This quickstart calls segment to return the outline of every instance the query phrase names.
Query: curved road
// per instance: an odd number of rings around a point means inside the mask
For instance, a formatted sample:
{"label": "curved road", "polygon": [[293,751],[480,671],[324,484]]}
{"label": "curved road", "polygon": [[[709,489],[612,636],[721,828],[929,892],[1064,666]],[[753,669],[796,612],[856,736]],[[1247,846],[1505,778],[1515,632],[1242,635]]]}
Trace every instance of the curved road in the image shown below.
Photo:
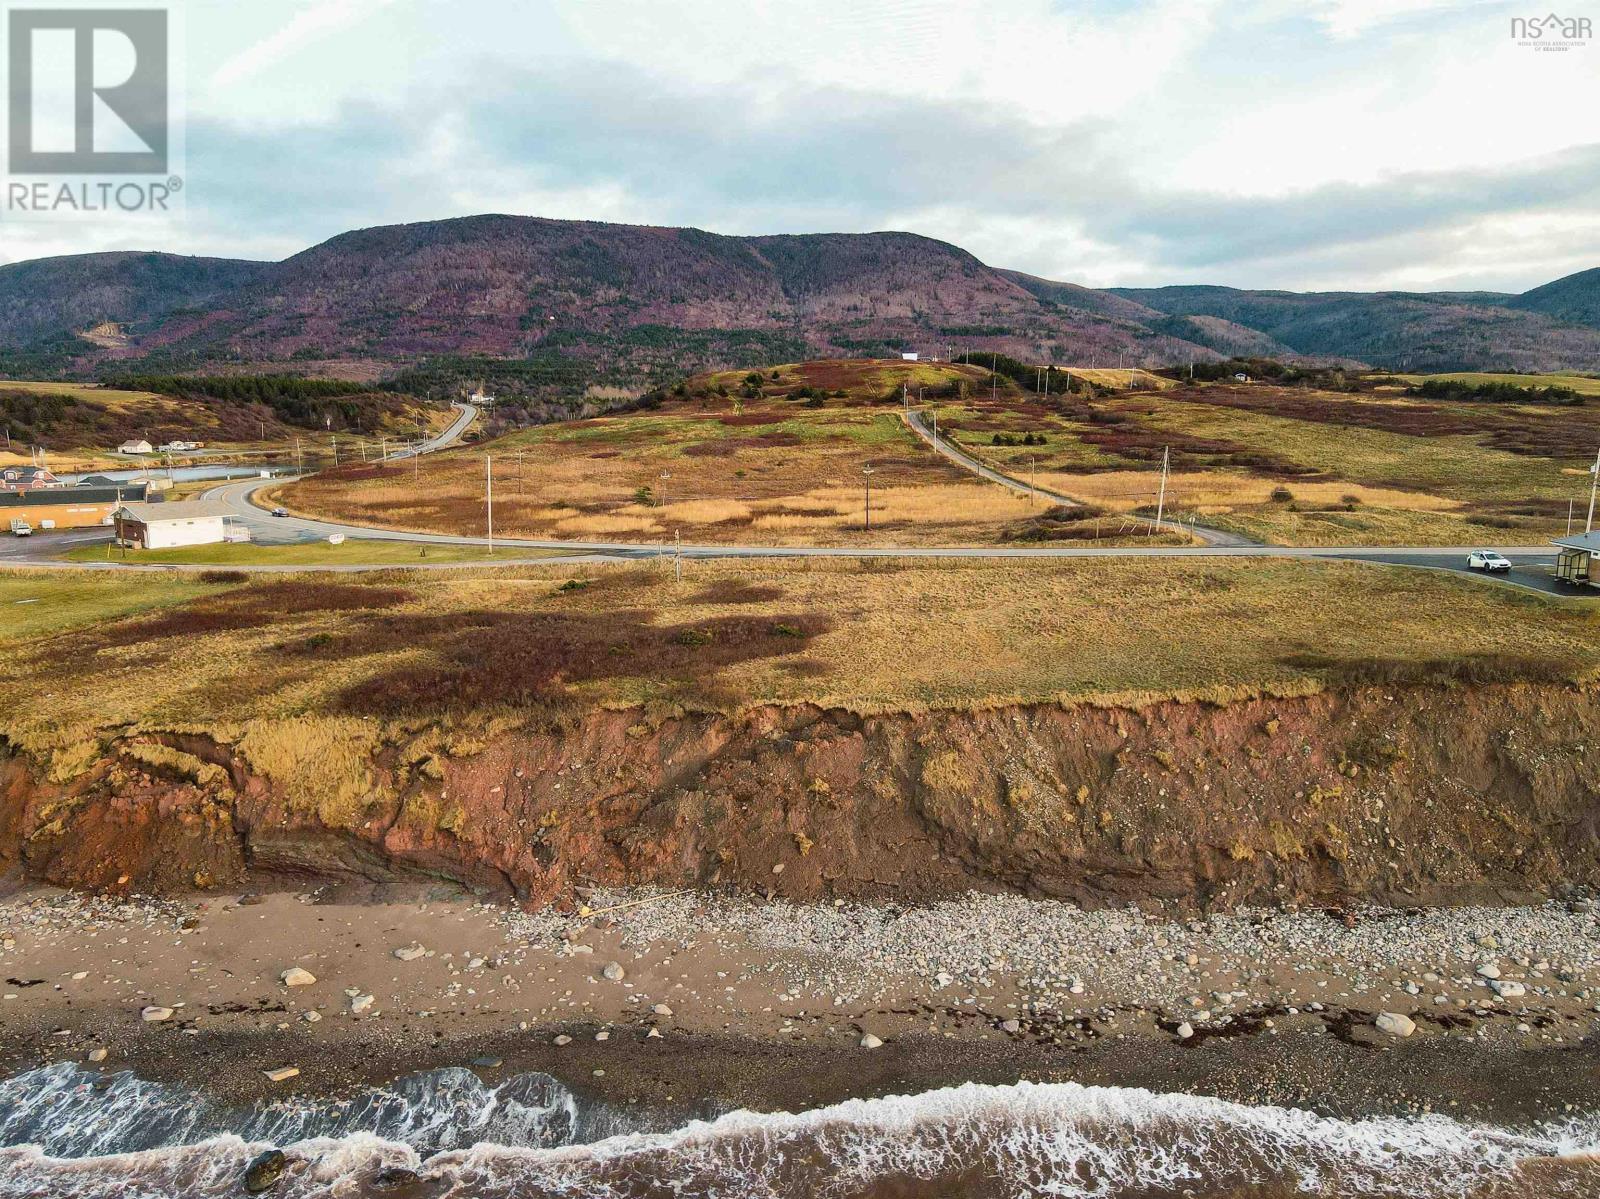
{"label": "curved road", "polygon": [[[1067,507],[1081,506],[1080,501],[1056,492],[1037,487],[1018,478],[993,469],[945,438],[938,438],[929,427],[920,412],[904,411],[901,419],[933,450],[966,470],[986,480],[1019,492],[1039,495]],[[1221,547],[1246,547],[1259,544],[1237,534],[1196,524],[1187,526],[1174,520],[1173,527],[1178,530],[1188,527],[1194,536],[1207,545]],[[1151,518],[1134,517],[1143,524],[1154,527],[1156,522]]]}
{"label": "curved road", "polygon": [[438,451],[456,443],[475,420],[478,414],[478,409],[471,405],[460,401],[452,401],[451,406],[458,411],[458,418],[444,431],[435,437],[390,453],[388,459],[405,458]]}
{"label": "curved road", "polygon": [[[1209,545],[1180,547],[934,546],[896,545],[857,547],[684,544],[678,545],[495,537],[495,549],[544,551],[540,558],[497,558],[495,565],[606,560],[640,560],[680,554],[688,559],[827,558],[1063,559],[1105,557],[1154,558],[1253,557],[1345,560],[1466,573],[1466,556],[1474,546],[1358,547],[1288,547],[1256,544],[1220,531],[1196,529],[1197,535],[1213,534]],[[488,538],[396,530],[294,516],[276,518],[253,501],[256,491],[285,481],[254,479],[224,484],[204,494],[227,504],[260,544],[287,544],[320,540],[339,533],[347,538],[459,546],[488,546]],[[1514,565],[1512,573],[1495,581],[1568,597],[1574,592],[1557,587],[1548,569],[1555,556],[1550,546],[1501,549]],[[31,544],[0,538],[0,565],[172,570],[184,567],[71,563],[43,555],[59,552],[59,543]],[[434,452],[456,444],[478,415],[475,408],[456,402],[460,416],[446,431],[423,443],[391,454],[390,459]],[[963,467],[1001,485],[1026,491],[1030,485],[984,466],[940,439],[936,449]],[[381,566],[241,566],[243,570],[275,571],[327,570],[344,572],[397,568],[389,564]],[[481,562],[418,563],[405,569],[458,569],[487,565]],[[908,413],[907,422],[932,445],[932,434]],[[1040,493],[1067,505],[1076,502],[1043,489]]]}

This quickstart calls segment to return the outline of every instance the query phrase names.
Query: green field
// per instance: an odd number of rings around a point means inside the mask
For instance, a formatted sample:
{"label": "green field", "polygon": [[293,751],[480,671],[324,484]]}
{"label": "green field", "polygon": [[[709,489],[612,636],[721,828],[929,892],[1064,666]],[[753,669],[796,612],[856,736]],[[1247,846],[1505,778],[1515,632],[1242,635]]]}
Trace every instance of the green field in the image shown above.
{"label": "green field", "polygon": [[141,612],[178,604],[227,589],[189,576],[142,576],[137,586],[107,573],[50,570],[27,572],[0,572],[0,642],[26,640],[80,626],[98,624]]}
{"label": "green field", "polygon": [[1600,377],[1588,375],[1560,374],[1535,374],[1468,372],[1457,372],[1428,375],[1409,374],[1392,376],[1415,386],[1429,380],[1438,380],[1471,384],[1496,383],[1531,388],[1563,387],[1588,395],[1600,395]]}

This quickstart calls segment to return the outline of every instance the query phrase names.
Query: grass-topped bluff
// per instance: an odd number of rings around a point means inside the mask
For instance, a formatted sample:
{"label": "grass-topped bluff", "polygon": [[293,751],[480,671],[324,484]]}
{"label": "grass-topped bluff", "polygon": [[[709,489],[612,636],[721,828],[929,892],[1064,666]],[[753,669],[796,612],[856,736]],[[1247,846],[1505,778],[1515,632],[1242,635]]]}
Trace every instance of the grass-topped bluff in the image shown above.
{"label": "grass-topped bluff", "polygon": [[[1047,369],[997,355],[969,364],[825,361],[697,376],[659,394],[638,411],[523,430],[427,461],[419,475],[394,465],[332,471],[283,490],[281,501],[297,511],[383,526],[479,535],[485,531],[483,454],[495,457],[497,534],[541,539],[826,544],[1136,543],[1150,535],[1164,452],[1171,456],[1165,513],[1277,545],[1539,544],[1565,530],[1570,506],[1587,503],[1587,467],[1600,440],[1600,406],[1583,402],[1600,382],[1580,376],[1454,376],[1430,387],[1422,377],[1361,376],[1325,369],[1291,369],[1241,382],[1219,367],[1192,381],[1179,372]],[[990,484],[936,454],[905,423],[906,409],[919,412],[968,455],[1076,503],[1065,507]],[[871,469],[874,529],[865,531],[867,468]]]}
{"label": "grass-topped bluff", "polygon": [[679,582],[662,566],[516,567],[498,571],[388,572],[337,581],[316,575],[249,576],[231,571],[144,575],[13,572],[0,576],[0,641],[14,667],[0,686],[0,731],[13,745],[49,752],[110,731],[151,726],[225,729],[261,721],[343,719],[461,727],[563,716],[601,706],[734,713],[760,706],[807,704],[867,713],[1051,702],[1138,702],[1162,698],[1225,700],[1263,693],[1294,694],[1355,680],[1585,681],[1600,662],[1600,617],[1579,601],[1559,601],[1428,572],[1307,561],[1082,559],[1047,563],[912,562],[694,563]]}
{"label": "grass-topped bluff", "polygon": [[657,566],[530,567],[457,573],[395,571],[346,581],[313,576],[6,574],[0,581],[0,646],[11,666],[0,690],[0,861],[57,881],[115,888],[177,889],[238,884],[252,869],[382,876],[411,869],[548,900],[581,875],[605,881],[770,886],[796,896],[869,892],[892,879],[911,897],[998,885],[1110,899],[1157,879],[1161,896],[1372,895],[1390,885],[1462,888],[1582,874],[1555,828],[1588,812],[1592,770],[1565,751],[1589,733],[1600,630],[1589,608],[1426,572],[1295,561],[1145,562],[1097,559],[1055,563],[690,563],[681,581]]}

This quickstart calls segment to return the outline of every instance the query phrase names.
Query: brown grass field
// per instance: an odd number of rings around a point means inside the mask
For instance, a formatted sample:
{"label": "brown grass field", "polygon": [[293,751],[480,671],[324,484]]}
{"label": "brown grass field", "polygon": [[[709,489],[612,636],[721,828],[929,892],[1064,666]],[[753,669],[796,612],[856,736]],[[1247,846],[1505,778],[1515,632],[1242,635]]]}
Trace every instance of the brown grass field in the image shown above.
{"label": "brown grass field", "polygon": [[[1040,484],[1115,512],[1151,511],[1156,503],[1162,452],[1171,451],[1168,510],[1271,543],[1310,545],[1365,544],[1539,544],[1565,531],[1569,502],[1580,519],[1587,500],[1587,465],[1600,441],[1600,407],[1436,402],[1376,391],[1339,394],[1270,384],[1183,386],[1157,396],[1134,394],[1044,400],[1019,394],[939,405],[941,427],[976,456],[1016,474],[1037,473]],[[1031,433],[1046,443],[1033,446],[994,444]]]}
{"label": "brown grass field", "polygon": [[681,582],[657,566],[533,567],[445,574],[397,571],[337,582],[318,576],[73,575],[58,571],[8,574],[0,585],[0,634],[11,665],[0,685],[0,734],[19,747],[76,761],[110,732],[195,729],[254,747],[362,742],[434,726],[469,735],[575,715],[598,705],[636,707],[647,715],[690,710],[744,711],[759,705],[809,703],[864,712],[986,707],[1015,702],[1141,702],[1170,696],[1222,702],[1256,694],[1301,694],[1344,681],[1590,679],[1600,665],[1600,618],[1592,608],[1426,571],[1286,560],[1157,561],[1086,559],[1051,563],[690,563]]}
{"label": "brown grass field", "polygon": [[[1422,544],[1539,545],[1566,530],[1570,504],[1580,521],[1587,502],[1587,466],[1600,442],[1600,406],[1431,401],[1405,396],[1397,384],[1364,382],[1348,393],[1257,383],[1181,384],[1142,372],[1072,371],[1077,392],[1041,396],[975,366],[881,361],[818,361],[757,372],[723,372],[690,379],[659,409],[533,429],[426,461],[416,479],[403,466],[346,470],[287,488],[282,501],[298,511],[393,527],[483,534],[484,453],[496,458],[496,530],[502,535],[572,540],[777,544],[979,544],[999,542],[1120,543],[1138,537],[1134,516],[1154,513],[1162,454],[1171,454],[1167,513],[1273,543],[1300,545]],[[1088,505],[1073,518],[987,484],[932,455],[898,420],[903,398],[937,415],[941,430],[981,460]],[[874,529],[866,534],[863,468],[873,469]]]}
{"label": "brown grass field", "polygon": [[[988,385],[989,375],[977,367],[870,361],[824,361],[770,369],[749,382],[750,372],[722,372],[692,379],[659,409],[538,427],[466,449],[429,456],[423,461],[326,473],[280,489],[272,498],[299,512],[374,525],[482,536],[487,529],[485,456],[494,460],[496,536],[590,541],[719,543],[868,545],[904,543],[957,544],[1031,539],[1046,503],[983,481],[932,453],[902,422],[902,394],[958,394]],[[1090,539],[1092,530],[1074,525],[1050,530],[1053,541]],[[872,530],[866,526],[866,474],[872,470]],[[1101,528],[1106,540],[1136,527],[1120,521]]]}

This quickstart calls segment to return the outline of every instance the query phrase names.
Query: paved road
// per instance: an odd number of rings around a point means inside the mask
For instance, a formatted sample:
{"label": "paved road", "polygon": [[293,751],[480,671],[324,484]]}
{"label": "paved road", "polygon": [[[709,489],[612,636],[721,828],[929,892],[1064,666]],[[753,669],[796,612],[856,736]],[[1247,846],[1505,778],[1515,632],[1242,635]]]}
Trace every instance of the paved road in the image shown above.
{"label": "paved road", "polygon": [[[685,544],[681,545],[496,538],[493,545],[506,554],[496,563],[650,560],[680,552],[685,559],[881,558],[1012,559],[1253,557],[1347,560],[1482,576],[1468,570],[1465,559],[1474,546],[1374,547],[1286,547],[1242,543],[1182,547],[918,546],[833,547]],[[205,494],[228,504],[261,544],[288,544],[318,540],[340,532],[351,540],[367,539],[430,545],[488,545],[486,538],[393,530],[297,517],[275,518],[252,500],[255,492],[284,481],[252,479],[223,484]],[[53,559],[64,546],[110,540],[107,530],[83,530],[28,539],[0,538],[0,565],[72,566]],[[1558,595],[1600,595],[1585,591],[1574,592],[1555,583],[1549,571],[1555,556],[1551,546],[1497,547],[1514,565],[1509,576],[1493,576],[1493,581]],[[448,430],[419,447],[424,454],[453,445],[470,425],[477,412],[462,404],[462,415]],[[957,452],[952,456],[1003,485],[1027,489],[1027,485],[991,470]],[[394,568],[342,565],[325,567],[246,567],[242,569],[355,571]],[[483,563],[419,563],[423,569],[462,569]],[[560,557],[517,557],[518,550],[560,551]],[[931,442],[931,432],[920,430]]]}
{"label": "paved road", "polygon": [[[1068,507],[1079,507],[1080,502],[1070,497],[1042,488],[989,467],[945,438],[936,437],[920,412],[907,410],[902,412],[902,419],[934,451],[981,478],[1019,492],[1040,495],[1057,504]],[[1238,534],[1194,524],[1188,527],[1196,538],[1210,546],[1249,546],[1258,544]],[[1134,517],[1147,526],[1155,526],[1154,520]]]}
{"label": "paved road", "polygon": [[412,446],[407,446],[392,452],[388,455],[388,459],[405,458],[438,451],[456,443],[463,435],[476,418],[479,410],[472,405],[453,400],[451,405],[458,413],[457,419],[444,431],[435,437]]}

